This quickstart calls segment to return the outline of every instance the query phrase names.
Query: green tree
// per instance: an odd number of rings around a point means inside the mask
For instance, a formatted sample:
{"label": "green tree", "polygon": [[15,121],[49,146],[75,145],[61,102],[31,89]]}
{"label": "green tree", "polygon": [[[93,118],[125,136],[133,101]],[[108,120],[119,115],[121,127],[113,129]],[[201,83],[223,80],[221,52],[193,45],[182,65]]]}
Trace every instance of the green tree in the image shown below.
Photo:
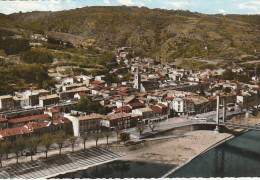
{"label": "green tree", "polygon": [[137,126],[136,127],[137,132],[138,131],[140,135],[142,134],[145,128],[145,126],[143,122],[138,122]]}
{"label": "green tree", "polygon": [[130,135],[131,134],[124,132],[120,134],[120,140],[124,142],[124,145],[126,141],[130,140]]}
{"label": "green tree", "polygon": [[19,146],[21,154],[21,156],[23,156],[23,152],[26,147],[24,138],[19,137],[18,139],[17,137],[17,141],[19,141]]}
{"label": "green tree", "polygon": [[105,132],[104,135],[106,136],[107,140],[107,146],[108,144],[108,138],[113,134],[110,132]]}
{"label": "green tree", "polygon": [[53,140],[52,136],[51,136],[48,134],[44,134],[42,138],[41,143],[45,148],[46,156],[46,160],[47,158],[47,154],[50,149],[51,146],[53,142]]}
{"label": "green tree", "polygon": [[6,143],[4,147],[5,148],[4,151],[6,155],[6,159],[8,159],[8,156],[11,150],[12,146],[12,144],[8,141],[6,142],[4,143]]}
{"label": "green tree", "polygon": [[236,76],[236,73],[232,72],[232,70],[231,69],[227,69],[221,74],[221,78],[225,80],[234,80]]}
{"label": "green tree", "polygon": [[226,93],[230,93],[231,92],[231,88],[229,87],[225,87],[224,89],[223,87],[223,92]]}
{"label": "green tree", "polygon": [[29,149],[31,158],[31,161],[33,161],[33,157],[34,151],[37,146],[37,138],[36,137],[32,137],[28,139],[27,139],[25,144],[28,149]]}
{"label": "green tree", "polygon": [[2,167],[2,159],[3,155],[8,153],[7,149],[9,149],[9,145],[8,142],[3,142],[1,143],[0,152],[0,159],[1,169]]}
{"label": "green tree", "polygon": [[84,150],[85,150],[86,140],[87,142],[88,136],[89,135],[85,135],[81,136],[81,137],[83,141],[84,146]]}
{"label": "green tree", "polygon": [[67,137],[62,134],[58,134],[60,135],[57,135],[55,139],[55,143],[58,145],[59,149],[59,155],[61,155],[61,150],[63,146],[64,142],[66,138]]}
{"label": "green tree", "polygon": [[72,152],[74,152],[74,146],[76,141],[76,137],[75,136],[72,136],[69,138],[70,144],[71,142]]}
{"label": "green tree", "polygon": [[2,49],[0,49],[0,56],[6,56],[6,54],[4,50]]}
{"label": "green tree", "polygon": [[96,146],[97,148],[98,139],[102,137],[101,134],[94,134],[93,133],[92,138],[96,140]]}
{"label": "green tree", "polygon": [[33,63],[42,64],[51,63],[53,62],[53,58],[52,53],[51,55],[48,51],[38,50],[30,50],[28,51],[22,52],[20,56],[22,61],[26,63],[32,64]]}
{"label": "green tree", "polygon": [[12,152],[16,154],[16,161],[17,159],[16,163],[18,164],[18,161],[19,153],[21,150],[21,145],[23,142],[19,139],[17,138],[15,142],[12,144],[12,149],[11,147]]}
{"label": "green tree", "polygon": [[97,101],[93,101],[91,96],[90,98],[89,96],[84,98],[79,102],[78,103],[76,107],[76,110],[86,112],[88,114],[95,112],[94,113],[106,114],[111,111],[109,108],[103,106]]}

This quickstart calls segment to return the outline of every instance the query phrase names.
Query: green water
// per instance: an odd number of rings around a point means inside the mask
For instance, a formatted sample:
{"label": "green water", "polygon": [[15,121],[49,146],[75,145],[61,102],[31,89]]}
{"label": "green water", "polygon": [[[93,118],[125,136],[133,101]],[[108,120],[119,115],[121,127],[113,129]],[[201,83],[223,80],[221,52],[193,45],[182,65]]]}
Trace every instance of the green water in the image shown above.
{"label": "green water", "polygon": [[79,171],[74,173],[70,173],[63,175],[61,175],[54,178],[67,178],[71,179],[80,178],[133,178],[158,178],[171,169],[175,167],[176,166],[170,165],[161,164],[153,163],[137,162],[131,161],[113,161],[113,162],[90,168],[86,170]]}
{"label": "green water", "polygon": [[215,148],[196,158],[186,165],[168,176],[169,178],[176,177],[183,177],[187,178],[192,177],[202,177],[206,178],[213,177],[260,177],[260,131],[250,131]]}

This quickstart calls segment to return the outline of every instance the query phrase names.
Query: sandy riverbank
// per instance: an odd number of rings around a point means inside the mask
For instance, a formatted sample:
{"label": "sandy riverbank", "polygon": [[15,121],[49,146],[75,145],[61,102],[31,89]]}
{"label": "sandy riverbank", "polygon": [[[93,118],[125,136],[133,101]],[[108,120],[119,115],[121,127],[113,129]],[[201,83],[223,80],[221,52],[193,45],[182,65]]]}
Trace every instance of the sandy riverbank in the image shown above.
{"label": "sandy riverbank", "polygon": [[134,151],[129,150],[124,154],[126,154],[125,158],[126,160],[139,161],[159,163],[179,165],[199,154],[208,148],[220,141],[224,139],[233,135],[225,133],[216,133],[212,131],[204,130],[198,130],[200,131],[187,132],[185,137],[174,138],[166,140],[161,140],[157,142]]}

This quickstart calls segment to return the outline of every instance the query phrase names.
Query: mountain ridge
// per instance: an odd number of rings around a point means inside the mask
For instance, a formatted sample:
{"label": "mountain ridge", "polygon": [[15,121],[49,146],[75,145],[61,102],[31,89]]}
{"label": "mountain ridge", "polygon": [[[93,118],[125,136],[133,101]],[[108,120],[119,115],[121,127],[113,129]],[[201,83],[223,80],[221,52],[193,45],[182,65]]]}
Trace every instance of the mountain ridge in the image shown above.
{"label": "mountain ridge", "polygon": [[21,28],[30,29],[36,31],[43,31],[47,34],[51,32],[58,34],[64,34],[58,38],[71,39],[74,37],[66,37],[66,34],[82,37],[77,40],[73,41],[74,44],[81,43],[89,39],[94,39],[96,45],[102,48],[113,50],[118,47],[125,46],[129,46],[133,47],[137,55],[156,57],[163,61],[170,61],[177,58],[190,58],[194,57],[198,58],[217,59],[215,58],[240,60],[247,56],[254,58],[260,57],[260,15],[210,15],[179,10],[149,9],[145,7],[129,7],[123,6],[103,7],[87,7],[54,12],[41,12],[37,11],[26,13],[17,13],[5,16],[10,20],[22,23]]}

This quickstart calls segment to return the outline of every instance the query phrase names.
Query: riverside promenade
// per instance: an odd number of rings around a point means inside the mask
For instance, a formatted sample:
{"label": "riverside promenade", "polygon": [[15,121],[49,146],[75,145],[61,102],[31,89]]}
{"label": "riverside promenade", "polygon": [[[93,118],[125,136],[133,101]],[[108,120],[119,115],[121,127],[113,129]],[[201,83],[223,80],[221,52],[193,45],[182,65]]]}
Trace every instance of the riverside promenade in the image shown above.
{"label": "riverside promenade", "polygon": [[28,179],[45,178],[43,179],[54,177],[58,175],[77,171],[86,169],[90,167],[102,164],[116,160],[124,156],[119,154],[111,151],[105,148],[99,147],[97,148],[91,148],[84,150],[79,151],[72,153],[64,154],[60,156],[56,156],[45,159],[40,159],[35,161],[23,163],[16,164],[0,169],[0,179]]}

